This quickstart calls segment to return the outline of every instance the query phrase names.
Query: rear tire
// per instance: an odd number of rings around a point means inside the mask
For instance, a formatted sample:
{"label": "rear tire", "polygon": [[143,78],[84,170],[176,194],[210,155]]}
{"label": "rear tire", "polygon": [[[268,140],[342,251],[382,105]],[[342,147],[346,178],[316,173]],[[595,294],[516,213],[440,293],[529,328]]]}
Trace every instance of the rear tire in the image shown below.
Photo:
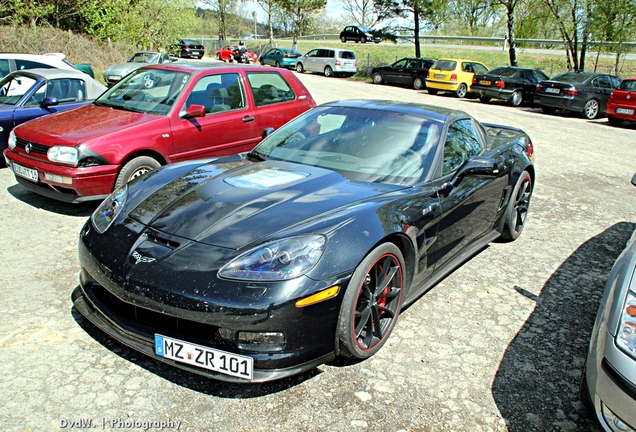
{"label": "rear tire", "polygon": [[275,63],[275,67],[278,68],[280,68],[281,67],[279,62],[277,60]]}
{"label": "rear tire", "polygon": [[413,88],[416,90],[420,90],[424,88],[425,86],[424,80],[420,77],[415,77],[415,78],[413,81]]}
{"label": "rear tire", "polygon": [[556,112],[556,108],[551,107],[547,107],[543,106],[545,107],[541,107],[542,111],[547,114],[554,114]]}
{"label": "rear tire", "polygon": [[141,156],[133,159],[124,165],[117,178],[115,185],[115,190],[132,180],[146,173],[159,168],[161,165],[158,161],[151,157],[145,156]]}
{"label": "rear tire", "polygon": [[358,266],[351,278],[344,296],[338,320],[338,338],[341,355],[356,359],[367,359],[379,351],[388,339],[398,318],[401,308],[405,269],[404,260],[401,252],[393,243],[384,243],[369,253]]}
{"label": "rear tire", "polygon": [[346,43],[346,38],[343,36],[342,35],[340,39],[342,43]]}
{"label": "rear tire", "polygon": [[480,102],[486,104],[490,102],[491,101],[491,97],[485,96],[480,96],[479,98]]}
{"label": "rear tire", "polygon": [[304,72],[304,68],[302,64],[303,63],[297,63],[296,66],[296,70],[298,73],[302,73]]}
{"label": "rear tire", "polygon": [[326,66],[324,70],[324,73],[325,77],[333,77],[334,75],[333,70],[330,66]]}
{"label": "rear tire", "polygon": [[514,241],[519,237],[525,225],[533,190],[532,179],[527,171],[523,171],[519,177],[511,195],[504,215],[505,221],[505,225],[501,237],[505,241]]}
{"label": "rear tire", "polygon": [[521,91],[519,90],[515,90],[517,91],[514,91],[510,99],[510,104],[515,107],[516,107],[520,106],[523,100],[523,95]]}
{"label": "rear tire", "polygon": [[428,87],[427,92],[432,95],[436,95],[438,94],[438,90],[437,89],[433,89],[429,88]]}
{"label": "rear tire", "polygon": [[455,93],[458,98],[465,98],[467,94],[468,93],[466,84],[462,83],[458,86],[458,87]]}
{"label": "rear tire", "polygon": [[366,44],[367,40],[365,36],[362,36],[360,42],[364,44],[365,42]]}
{"label": "rear tire", "polygon": [[623,124],[624,120],[619,118],[613,117],[609,116],[611,117],[608,117],[608,122],[613,126],[620,126]]}

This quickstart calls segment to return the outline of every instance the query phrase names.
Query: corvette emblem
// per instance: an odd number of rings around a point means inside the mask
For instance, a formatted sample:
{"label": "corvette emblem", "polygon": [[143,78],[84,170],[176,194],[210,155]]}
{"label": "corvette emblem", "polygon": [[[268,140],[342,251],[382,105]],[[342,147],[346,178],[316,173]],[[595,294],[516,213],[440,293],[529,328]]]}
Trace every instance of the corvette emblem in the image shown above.
{"label": "corvette emblem", "polygon": [[134,260],[135,258],[135,265],[140,263],[141,262],[146,263],[150,263],[156,261],[156,259],[155,258],[142,256],[141,254],[136,251],[133,251],[132,256]]}
{"label": "corvette emblem", "polygon": [[31,149],[32,149],[32,145],[31,143],[27,143],[25,146],[25,151],[27,154],[30,153]]}

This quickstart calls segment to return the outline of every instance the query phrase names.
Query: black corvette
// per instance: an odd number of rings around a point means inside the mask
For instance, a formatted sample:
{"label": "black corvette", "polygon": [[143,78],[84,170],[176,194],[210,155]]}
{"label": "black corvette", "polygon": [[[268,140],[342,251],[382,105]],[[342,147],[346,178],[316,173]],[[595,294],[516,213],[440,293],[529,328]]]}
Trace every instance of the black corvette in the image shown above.
{"label": "black corvette", "polygon": [[221,380],[240,382],[264,382],[303,372],[341,355],[358,359],[369,358],[385,344],[402,309],[494,239],[515,240],[525,225],[535,177],[532,141],[523,131],[509,127],[481,124],[464,112],[430,106],[384,101],[359,100],[335,102],[316,107],[274,132],[248,154],[168,165],[139,178],[117,190],[98,207],[81,231],[79,240],[80,284],[71,295],[75,306],[81,314],[112,337],[145,354],[178,367]]}

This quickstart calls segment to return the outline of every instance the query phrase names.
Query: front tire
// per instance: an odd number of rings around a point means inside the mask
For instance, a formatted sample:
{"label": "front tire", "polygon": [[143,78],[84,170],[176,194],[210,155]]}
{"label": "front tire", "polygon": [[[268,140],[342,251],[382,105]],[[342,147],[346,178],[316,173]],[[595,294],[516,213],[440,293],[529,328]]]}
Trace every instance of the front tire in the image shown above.
{"label": "front tire", "polygon": [[424,88],[425,86],[424,80],[420,77],[416,77],[413,81],[413,88],[416,90],[420,90]]}
{"label": "front tire", "polygon": [[298,73],[302,73],[304,72],[304,68],[302,64],[303,63],[297,63],[296,66],[296,70]]}
{"label": "front tire", "polygon": [[333,70],[330,66],[326,66],[324,70],[324,73],[325,77],[333,77],[334,75]]}
{"label": "front tire", "polygon": [[551,107],[547,107],[543,106],[545,107],[541,107],[542,111],[547,114],[554,114],[556,112],[556,108]]}
{"label": "front tire", "polygon": [[346,43],[346,38],[343,36],[342,35],[340,39],[342,43]]}
{"label": "front tire", "polygon": [[465,98],[467,94],[468,93],[466,84],[462,83],[458,86],[458,87],[455,93],[458,98]]}
{"label": "front tire", "polygon": [[532,179],[527,171],[523,171],[518,179],[507,206],[504,216],[505,220],[505,225],[501,237],[505,241],[514,241],[519,237],[524,227],[528,212],[530,200],[532,195],[533,189]]}
{"label": "front tire", "polygon": [[115,190],[132,180],[146,173],[159,168],[161,165],[158,161],[151,157],[145,156],[141,156],[133,159],[124,165],[119,174],[115,183]]}
{"label": "front tire", "polygon": [[429,88],[428,87],[427,92],[432,95],[436,95],[438,94],[438,90],[437,89],[433,89]]}
{"label": "front tire", "polygon": [[490,102],[492,97],[484,96],[483,95],[479,97],[480,102],[486,104]]}
{"label": "front tire", "polygon": [[365,42],[366,44],[367,40],[365,36],[362,36],[360,40],[360,42],[364,44]]}
{"label": "front tire", "polygon": [[369,253],[357,267],[349,283],[343,299],[338,321],[338,339],[340,347],[340,355],[356,359],[365,359],[371,357],[380,350],[390,336],[400,313],[402,301],[402,294],[404,283],[404,259],[399,249],[393,243],[384,243]]}
{"label": "front tire", "polygon": [[591,120],[595,119],[598,115],[600,110],[600,105],[597,99],[591,99],[585,103],[583,114],[585,118]]}
{"label": "front tire", "polygon": [[383,78],[381,74],[382,73],[377,72],[375,73],[374,73],[372,78],[374,83],[377,84],[382,84],[383,82]]}

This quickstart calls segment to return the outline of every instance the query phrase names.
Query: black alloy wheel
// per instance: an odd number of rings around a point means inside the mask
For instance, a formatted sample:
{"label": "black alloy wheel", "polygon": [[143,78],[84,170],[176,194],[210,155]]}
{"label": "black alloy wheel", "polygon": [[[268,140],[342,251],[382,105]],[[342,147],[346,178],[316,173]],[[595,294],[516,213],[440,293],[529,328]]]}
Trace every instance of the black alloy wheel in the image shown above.
{"label": "black alloy wheel", "polygon": [[340,345],[340,355],[356,359],[366,359],[378,352],[388,339],[395,325],[401,309],[404,280],[404,260],[401,252],[393,243],[384,243],[369,253],[356,269],[349,283],[343,299],[338,322],[338,338]]}
{"label": "black alloy wheel", "polygon": [[527,171],[523,171],[518,179],[507,206],[505,214],[505,225],[501,237],[506,241],[514,241],[519,237],[525,225],[533,189],[532,179]]}

